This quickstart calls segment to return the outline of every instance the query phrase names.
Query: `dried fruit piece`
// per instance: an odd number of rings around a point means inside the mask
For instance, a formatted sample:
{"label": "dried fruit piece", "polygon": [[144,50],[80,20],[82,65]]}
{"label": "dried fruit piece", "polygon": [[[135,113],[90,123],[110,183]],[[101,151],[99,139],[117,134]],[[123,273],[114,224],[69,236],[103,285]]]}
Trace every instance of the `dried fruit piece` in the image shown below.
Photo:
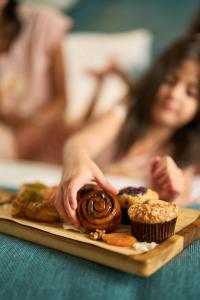
{"label": "dried fruit piece", "polygon": [[134,245],[133,244],[137,242],[137,241],[134,237],[127,233],[121,232],[123,233],[119,232],[121,233],[116,233],[106,234],[104,235],[103,240],[107,243],[114,246],[126,247],[130,247]]}

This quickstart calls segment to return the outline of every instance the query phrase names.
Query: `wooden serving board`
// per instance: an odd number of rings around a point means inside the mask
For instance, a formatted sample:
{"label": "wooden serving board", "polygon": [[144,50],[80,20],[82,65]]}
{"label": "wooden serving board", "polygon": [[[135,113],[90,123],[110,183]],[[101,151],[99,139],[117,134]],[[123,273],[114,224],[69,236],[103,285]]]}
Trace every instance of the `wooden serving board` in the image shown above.
{"label": "wooden serving board", "polygon": [[[179,213],[175,233],[172,237],[165,241],[149,252],[142,254],[138,254],[133,248],[110,246],[103,242],[90,240],[86,234],[64,229],[61,223],[52,224],[28,221],[28,220],[12,218],[10,212],[11,207],[8,204],[0,207],[0,232],[20,238],[77,256],[123,271],[142,276],[148,277],[163,266],[170,260],[181,252],[186,247],[194,241],[200,238],[200,211],[184,208],[179,208]],[[124,227],[124,229],[129,230],[129,226]]]}

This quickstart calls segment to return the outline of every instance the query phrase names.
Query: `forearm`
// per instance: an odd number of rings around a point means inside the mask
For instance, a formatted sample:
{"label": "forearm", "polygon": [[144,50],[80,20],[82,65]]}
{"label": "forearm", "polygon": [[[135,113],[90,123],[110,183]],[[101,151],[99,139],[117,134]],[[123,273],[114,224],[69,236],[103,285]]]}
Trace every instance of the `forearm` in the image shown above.
{"label": "forearm", "polygon": [[[110,112],[88,126],[80,132],[72,136],[67,142],[64,149],[71,149],[67,151],[64,150],[64,160],[75,151],[82,154],[83,153],[93,159],[103,152],[116,138],[125,119],[125,114],[122,110],[122,115],[114,112]],[[68,152],[71,151],[71,153]]]}
{"label": "forearm", "polygon": [[37,125],[44,127],[44,126],[49,127],[55,121],[59,120],[64,118],[64,113],[65,105],[63,101],[62,101],[58,98],[56,98],[47,105],[46,105],[36,114],[30,119],[27,121],[26,125],[29,126],[34,125],[38,126]]}
{"label": "forearm", "polygon": [[90,154],[87,149],[88,148],[84,147],[84,143],[82,143],[82,141],[74,137],[71,137],[67,142],[64,147],[64,165],[67,169],[72,165],[75,163],[78,164],[82,162],[80,161],[84,161],[90,159],[91,159]]}
{"label": "forearm", "polygon": [[44,106],[40,111],[35,113],[33,116],[25,118],[19,115],[15,114],[5,114],[0,111],[0,120],[6,125],[15,129],[16,130],[21,129],[26,127],[45,126],[52,124],[52,122],[64,116],[64,110],[65,106],[64,101],[61,101],[58,97],[56,100],[52,101],[47,105]]}
{"label": "forearm", "polygon": [[83,137],[79,135],[78,135],[71,137],[66,143],[64,147],[64,164],[68,170],[68,167],[74,164],[79,165],[80,165],[84,162],[89,160],[93,160],[97,154],[99,150],[95,147],[90,147],[91,145],[90,141],[89,144],[85,141]]}
{"label": "forearm", "polygon": [[26,120],[18,116],[12,114],[6,115],[1,112],[0,113],[0,121],[5,125],[16,129],[19,128],[26,123]]}

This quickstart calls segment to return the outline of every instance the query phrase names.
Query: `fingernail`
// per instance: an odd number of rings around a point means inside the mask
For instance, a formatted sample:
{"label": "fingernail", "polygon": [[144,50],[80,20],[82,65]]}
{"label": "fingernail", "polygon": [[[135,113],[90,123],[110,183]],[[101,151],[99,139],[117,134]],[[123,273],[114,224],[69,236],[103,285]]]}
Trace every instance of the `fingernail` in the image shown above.
{"label": "fingernail", "polygon": [[114,188],[113,188],[109,190],[109,193],[114,194],[112,195],[118,194],[118,190],[117,190]]}

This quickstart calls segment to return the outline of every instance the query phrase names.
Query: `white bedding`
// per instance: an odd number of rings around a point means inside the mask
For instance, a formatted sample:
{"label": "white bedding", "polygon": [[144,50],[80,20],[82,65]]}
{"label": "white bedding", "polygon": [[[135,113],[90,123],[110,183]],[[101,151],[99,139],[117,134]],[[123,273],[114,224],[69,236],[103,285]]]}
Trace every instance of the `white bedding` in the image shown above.
{"label": "white bedding", "polygon": [[[23,161],[5,161],[0,160],[0,186],[10,187],[14,188],[25,182],[41,181],[49,185],[58,184],[61,176],[62,169],[58,166],[40,163],[31,162]],[[108,176],[108,179],[113,186],[120,188],[129,185],[135,185],[137,186],[144,185],[144,181],[118,176]],[[192,203],[200,203],[200,176],[196,176],[193,181],[192,188],[192,199],[193,199]]]}

